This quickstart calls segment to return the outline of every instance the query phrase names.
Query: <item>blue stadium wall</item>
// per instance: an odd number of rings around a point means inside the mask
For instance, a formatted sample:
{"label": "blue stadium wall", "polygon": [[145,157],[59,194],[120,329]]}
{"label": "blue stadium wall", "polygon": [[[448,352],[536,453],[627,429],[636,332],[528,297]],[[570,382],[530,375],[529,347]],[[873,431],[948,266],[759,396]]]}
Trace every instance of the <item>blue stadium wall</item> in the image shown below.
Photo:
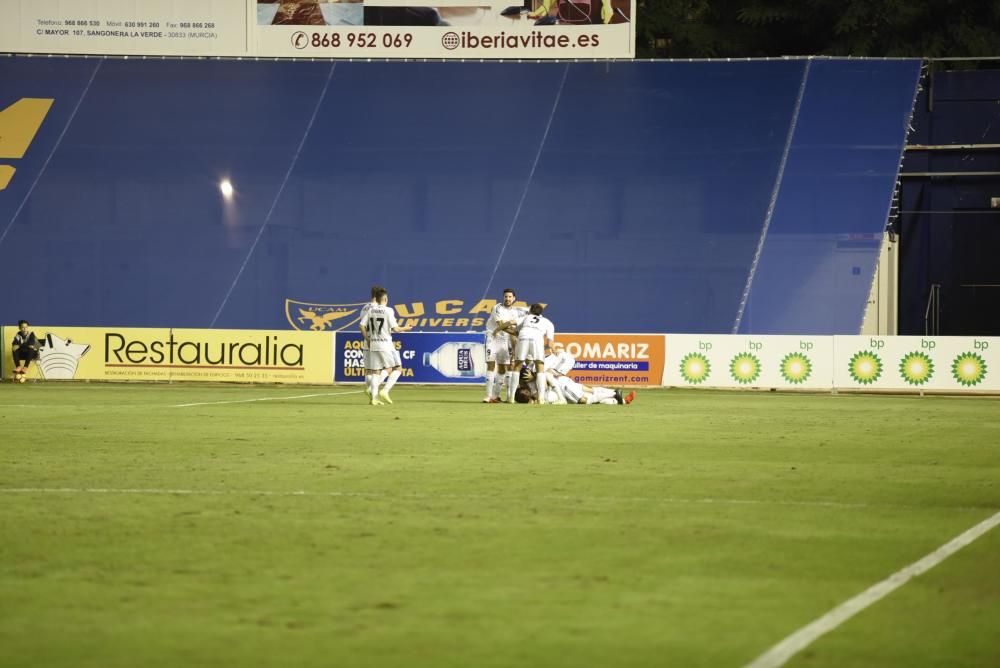
{"label": "blue stadium wall", "polygon": [[[478,303],[510,286],[525,300],[546,302],[560,331],[846,334],[859,330],[897,174],[920,71],[918,60],[797,59],[735,62],[489,63],[437,62],[278,62],[7,57],[0,59],[0,110],[27,96],[55,101],[25,156],[0,160],[17,171],[0,197],[0,311],[5,318],[83,326],[262,328],[341,328],[349,319],[318,316],[366,300],[370,284],[385,284],[406,315],[423,313],[422,329],[472,329]],[[227,201],[217,186],[227,177],[236,191]]]}

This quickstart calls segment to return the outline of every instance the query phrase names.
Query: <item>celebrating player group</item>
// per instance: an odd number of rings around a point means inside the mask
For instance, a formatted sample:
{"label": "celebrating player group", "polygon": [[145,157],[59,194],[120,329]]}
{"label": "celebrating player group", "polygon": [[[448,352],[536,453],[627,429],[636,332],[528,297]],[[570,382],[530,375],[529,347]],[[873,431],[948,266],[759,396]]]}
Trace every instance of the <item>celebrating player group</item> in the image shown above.
{"label": "celebrating player group", "polygon": [[503,290],[502,301],[494,306],[486,325],[486,378],[484,403],[501,403],[501,388],[506,387],[506,403],[601,404],[630,404],[635,398],[635,391],[623,396],[620,391],[588,386],[574,381],[568,374],[575,367],[575,360],[555,338],[554,324],[543,315],[546,306],[536,302],[527,309],[515,306],[516,295],[513,289]]}

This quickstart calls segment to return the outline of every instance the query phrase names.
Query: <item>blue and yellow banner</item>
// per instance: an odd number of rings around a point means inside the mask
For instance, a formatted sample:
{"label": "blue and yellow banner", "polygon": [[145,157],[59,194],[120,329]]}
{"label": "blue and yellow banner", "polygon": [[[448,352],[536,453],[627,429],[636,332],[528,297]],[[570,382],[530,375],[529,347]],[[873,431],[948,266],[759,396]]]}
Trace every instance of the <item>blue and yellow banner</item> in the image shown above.
{"label": "blue and yellow banner", "polygon": [[[485,373],[485,353],[484,334],[480,332],[462,333],[401,333],[394,336],[394,343],[400,355],[403,371],[399,382],[428,383],[482,383]],[[336,382],[362,382],[364,378],[364,354],[362,336],[357,332],[341,332],[336,335]]]}
{"label": "blue and yellow banner", "polygon": [[[393,304],[400,326],[422,332],[483,331],[491,311],[497,303],[496,299],[465,300],[457,297],[428,301],[406,302]],[[356,331],[363,303],[318,303],[285,298],[285,317],[292,328],[305,331]],[[514,305],[527,309],[528,303],[518,300]]]}

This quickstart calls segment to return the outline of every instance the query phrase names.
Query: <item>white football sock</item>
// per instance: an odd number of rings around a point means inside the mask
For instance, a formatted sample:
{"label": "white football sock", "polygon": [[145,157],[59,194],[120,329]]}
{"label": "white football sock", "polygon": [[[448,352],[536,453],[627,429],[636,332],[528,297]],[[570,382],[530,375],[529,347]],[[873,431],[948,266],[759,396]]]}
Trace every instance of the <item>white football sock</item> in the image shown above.
{"label": "white football sock", "polygon": [[384,392],[389,392],[392,388],[398,379],[401,375],[401,370],[396,369],[389,374],[384,387]]}
{"label": "white football sock", "polygon": [[536,387],[538,394],[538,399],[539,403],[546,403],[545,395],[547,384],[547,374],[543,371],[541,371],[536,373]]}

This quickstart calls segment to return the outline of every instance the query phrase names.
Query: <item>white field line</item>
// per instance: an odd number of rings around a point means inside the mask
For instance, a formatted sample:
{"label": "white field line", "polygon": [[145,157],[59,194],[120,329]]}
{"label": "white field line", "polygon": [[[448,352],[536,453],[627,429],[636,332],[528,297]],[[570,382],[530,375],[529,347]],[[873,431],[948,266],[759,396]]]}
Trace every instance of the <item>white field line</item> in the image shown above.
{"label": "white field line", "polygon": [[206,402],[179,404],[170,407],[177,408],[201,406],[246,403],[269,401],[277,401],[310,398],[328,396],[339,396],[357,394],[361,394],[364,390],[355,390],[353,391],[318,393],[302,395],[271,397],[237,400]]}
{"label": "white field line", "polygon": [[776,668],[783,665],[793,656],[821,636],[835,629],[843,623],[921,574],[932,568],[1000,524],[1000,511],[974,526],[919,560],[907,566],[840,605],[788,636],[751,662],[744,668]]}
{"label": "white field line", "polygon": [[[328,396],[338,396],[360,394],[364,390],[354,390],[350,391],[319,393],[289,396],[268,397],[251,399],[179,404],[168,406],[174,408],[212,405],[245,403],[265,401],[274,401],[298,399]],[[96,407],[92,404],[0,404],[0,408],[36,408],[40,409],[67,408],[78,408],[92,410]],[[113,406],[114,410],[119,411],[124,408],[143,409],[148,409],[149,405],[132,405],[128,406]],[[108,405],[101,405],[96,408],[113,408]]]}
{"label": "white field line", "polygon": [[[506,495],[435,493],[392,493],[381,491],[324,491],[290,490],[286,491],[270,490],[239,490],[160,488],[32,487],[19,488],[0,488],[0,494],[71,494],[145,495],[304,497],[413,499],[422,500],[449,499],[454,500],[510,500]],[[517,497],[526,500],[560,501],[598,503],[605,502],[622,502],[676,504],[765,506],[820,507],[839,509],[863,509],[882,508],[906,510],[928,510],[923,506],[915,506],[884,504],[854,503],[816,500],[812,501],[753,500],[725,498],[701,498],[625,496],[548,495]],[[991,508],[954,506],[934,509],[969,511],[994,510]]]}

